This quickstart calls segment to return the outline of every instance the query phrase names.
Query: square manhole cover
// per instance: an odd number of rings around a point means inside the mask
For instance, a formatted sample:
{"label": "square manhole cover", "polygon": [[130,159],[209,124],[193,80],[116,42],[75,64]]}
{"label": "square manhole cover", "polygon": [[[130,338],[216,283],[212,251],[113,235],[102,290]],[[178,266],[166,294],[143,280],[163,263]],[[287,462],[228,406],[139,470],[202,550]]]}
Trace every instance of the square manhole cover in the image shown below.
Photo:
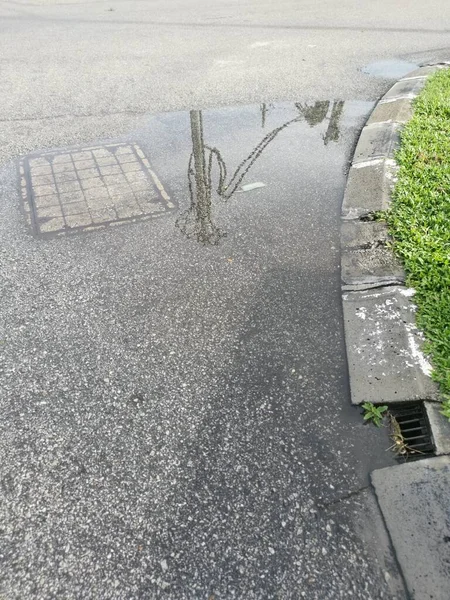
{"label": "square manhole cover", "polygon": [[36,234],[60,234],[92,229],[134,220],[140,220],[154,217],[173,209],[174,205],[141,149],[136,143],[116,144],[85,147],[63,151],[52,151],[31,155],[23,159],[21,166],[22,192],[25,209]]}

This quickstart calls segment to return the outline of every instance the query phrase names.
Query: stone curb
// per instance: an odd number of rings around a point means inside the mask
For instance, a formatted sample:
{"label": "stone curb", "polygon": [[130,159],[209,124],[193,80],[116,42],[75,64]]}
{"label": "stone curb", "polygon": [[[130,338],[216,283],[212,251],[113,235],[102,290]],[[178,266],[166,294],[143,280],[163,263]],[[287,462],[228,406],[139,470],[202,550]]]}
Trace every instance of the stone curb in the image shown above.
{"label": "stone curb", "polygon": [[352,404],[358,405],[366,401],[376,404],[426,401],[426,410],[432,429],[436,452],[440,454],[450,453],[450,425],[446,419],[441,419],[436,403],[440,399],[437,385],[430,377],[431,367],[422,351],[423,334],[416,328],[414,314],[416,308],[411,299],[415,291],[405,287],[405,275],[402,265],[388,246],[389,238],[386,224],[373,220],[373,213],[389,209],[398,167],[395,161],[395,153],[399,146],[401,128],[412,117],[412,102],[423,88],[429,75],[441,68],[449,67],[449,62],[419,68],[398,81],[379,101],[361,132],[349,172],[342,208],[341,237],[341,269],[345,334]]}

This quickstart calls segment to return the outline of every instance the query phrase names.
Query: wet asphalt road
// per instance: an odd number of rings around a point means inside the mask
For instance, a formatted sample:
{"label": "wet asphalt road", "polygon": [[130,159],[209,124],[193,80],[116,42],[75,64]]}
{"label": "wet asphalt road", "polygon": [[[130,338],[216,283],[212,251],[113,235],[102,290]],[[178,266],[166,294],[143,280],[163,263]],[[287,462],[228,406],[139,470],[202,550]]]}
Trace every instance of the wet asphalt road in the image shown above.
{"label": "wet asphalt road", "polygon": [[[359,412],[350,406],[339,289],[339,214],[347,167],[359,130],[388,80],[364,74],[357,69],[379,58],[444,58],[448,41],[442,18],[415,5],[411,15],[349,13],[350,2],[324,12],[304,2],[302,14],[290,1],[275,13],[272,4],[216,5],[137,3],[3,4],[1,27],[3,44],[2,163],[0,174],[1,388],[0,591],[5,598],[193,598],[362,598],[404,598],[402,585],[367,478],[369,470],[390,463],[385,432],[363,426]],[[33,150],[105,141],[138,143],[176,206],[158,218],[56,237],[33,236],[23,216],[16,158]],[[195,148],[191,108],[202,110],[205,165],[214,146],[221,154],[203,174],[212,183],[211,204],[200,201],[188,183],[188,161]],[[258,156],[239,185],[263,182],[265,187],[224,197],[216,192],[220,165],[227,165],[227,178],[273,131],[279,131]],[[360,40],[379,39],[371,48]]]}
{"label": "wet asphalt road", "polygon": [[4,0],[0,5],[0,61],[2,78],[0,88],[0,161],[44,147],[55,147],[120,135],[139,126],[147,113],[265,102],[329,99],[354,100],[376,100],[389,86],[389,77],[372,78],[363,72],[364,67],[376,61],[398,59],[414,63],[448,59],[450,43],[450,4],[439,0],[402,2],[357,0],[283,0],[275,2],[271,0],[152,0]]}
{"label": "wet asphalt road", "polygon": [[[385,574],[396,579],[396,568],[381,540],[382,531],[367,481],[368,470],[389,461],[386,436],[364,426],[358,411],[350,408],[340,305],[338,217],[347,161],[355,136],[372,104],[367,102],[257,105],[202,112],[205,163],[209,165],[208,147],[217,148],[230,176],[264,139],[270,139],[239,185],[258,182],[266,186],[246,192],[238,190],[226,201],[212,190],[210,207],[202,206],[195,185],[190,196],[187,171],[193,144],[193,113],[169,113],[149,117],[145,127],[129,134],[151,160],[151,165],[177,206],[159,218],[68,236],[46,239],[31,236],[20,214],[15,165],[2,170],[2,264],[4,335],[2,469],[3,473],[2,534],[3,585],[8,597],[151,598],[282,598],[389,597]],[[219,175],[216,163],[204,174],[216,187]],[[362,523],[369,516],[375,538]]]}

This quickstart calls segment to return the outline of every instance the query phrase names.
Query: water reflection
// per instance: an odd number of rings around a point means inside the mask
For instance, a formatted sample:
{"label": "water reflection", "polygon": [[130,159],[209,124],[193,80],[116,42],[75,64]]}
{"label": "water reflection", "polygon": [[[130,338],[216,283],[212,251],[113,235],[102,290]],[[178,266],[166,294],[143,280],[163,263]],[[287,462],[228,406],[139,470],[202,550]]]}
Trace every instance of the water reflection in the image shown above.
{"label": "water reflection", "polygon": [[[182,213],[175,224],[187,238],[193,238],[205,245],[215,245],[227,234],[215,224],[212,217],[213,167],[217,168],[217,183],[214,189],[218,197],[224,201],[228,200],[237,190],[252,166],[278,134],[292,124],[305,120],[310,127],[315,127],[327,119],[329,124],[322,138],[325,145],[338,141],[340,133],[339,125],[344,107],[344,101],[318,101],[313,104],[294,103],[298,115],[269,132],[263,138],[243,160],[229,178],[226,164],[218,148],[205,144],[202,110],[190,110],[190,121],[192,149],[188,164],[188,183],[190,202],[188,209]],[[267,115],[273,105],[262,103],[260,107],[262,129],[266,127]]]}
{"label": "water reflection", "polygon": [[332,103],[331,113],[327,130],[323,137],[324,143],[326,146],[330,141],[337,142],[339,138],[339,124],[341,117],[343,109],[344,103],[343,101],[337,101]]}
{"label": "water reflection", "polygon": [[[204,145],[202,111],[191,110],[190,115],[191,134],[193,150],[189,158],[188,171],[188,182],[190,198],[190,207],[178,219],[176,224],[187,238],[194,238],[202,244],[217,244],[220,238],[225,234],[213,223],[211,213],[211,174],[213,151]],[[206,151],[209,151],[208,166],[206,159]]]}
{"label": "water reflection", "polygon": [[318,101],[310,106],[307,104],[296,103],[295,105],[297,109],[303,116],[307,123],[312,127],[313,127],[319,124],[326,118],[329,109],[330,101]]}
{"label": "water reflection", "polygon": [[418,68],[418,64],[411,63],[403,60],[391,59],[374,62],[362,68],[362,72],[371,76],[387,79],[398,79]]}
{"label": "water reflection", "polygon": [[344,105],[344,101],[318,101],[310,106],[297,103],[295,105],[299,111],[303,114],[305,120],[311,127],[315,127],[324,121],[328,117],[328,126],[326,131],[322,138],[326,146],[331,141],[337,142],[339,138],[339,125]]}

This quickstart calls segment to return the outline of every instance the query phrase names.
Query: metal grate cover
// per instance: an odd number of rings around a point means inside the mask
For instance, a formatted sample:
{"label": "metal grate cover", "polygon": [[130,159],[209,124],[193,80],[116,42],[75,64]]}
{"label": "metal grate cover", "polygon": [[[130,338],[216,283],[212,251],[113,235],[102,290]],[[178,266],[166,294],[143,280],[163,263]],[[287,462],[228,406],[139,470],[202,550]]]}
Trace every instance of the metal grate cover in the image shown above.
{"label": "metal grate cover", "polygon": [[434,452],[430,428],[423,403],[414,403],[416,404],[390,406],[389,411],[399,425],[406,449],[408,450],[407,455],[413,457],[419,458],[424,454],[430,454]]}

